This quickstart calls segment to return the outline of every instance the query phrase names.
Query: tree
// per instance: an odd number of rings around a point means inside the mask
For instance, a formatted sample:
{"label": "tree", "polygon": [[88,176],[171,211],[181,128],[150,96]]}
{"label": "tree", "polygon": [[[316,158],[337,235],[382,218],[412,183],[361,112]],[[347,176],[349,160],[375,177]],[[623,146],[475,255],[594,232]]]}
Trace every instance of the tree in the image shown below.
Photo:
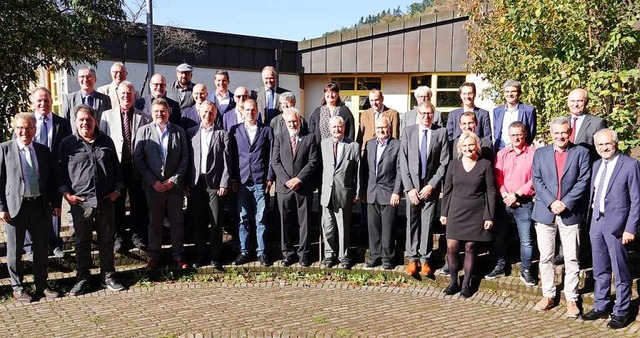
{"label": "tree", "polygon": [[495,90],[488,90],[493,99],[500,100],[501,85],[508,79],[516,79],[523,83],[523,101],[529,102],[538,109],[538,124],[541,128],[541,136],[551,118],[568,114],[566,98],[570,90],[577,87],[585,88],[590,93],[588,110],[594,114],[603,117],[620,138],[619,148],[625,152],[640,144],[637,108],[640,97],[639,45],[640,33],[633,25],[640,19],[640,0],[492,0],[493,10],[485,11],[485,1],[469,0],[458,4],[462,13],[469,16],[467,31],[469,37],[468,64],[472,72],[480,74],[493,85]]}
{"label": "tree", "polygon": [[5,0],[0,2],[0,38],[4,46],[0,50],[0,123],[0,133],[3,140],[11,136],[10,122],[13,115],[20,110],[27,110],[28,92],[29,85],[37,80],[36,68],[45,67],[53,70],[72,69],[73,62],[91,63],[95,64],[103,55],[103,43],[112,33],[113,22],[124,18],[120,0]]}

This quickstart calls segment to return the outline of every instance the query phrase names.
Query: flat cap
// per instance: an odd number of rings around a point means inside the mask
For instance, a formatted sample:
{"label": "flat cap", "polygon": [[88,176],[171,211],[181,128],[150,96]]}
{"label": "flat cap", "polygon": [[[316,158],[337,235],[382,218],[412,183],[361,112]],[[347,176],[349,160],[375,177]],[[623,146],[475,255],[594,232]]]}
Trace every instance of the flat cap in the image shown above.
{"label": "flat cap", "polygon": [[190,65],[186,63],[182,63],[175,69],[179,72],[193,72],[193,67]]}

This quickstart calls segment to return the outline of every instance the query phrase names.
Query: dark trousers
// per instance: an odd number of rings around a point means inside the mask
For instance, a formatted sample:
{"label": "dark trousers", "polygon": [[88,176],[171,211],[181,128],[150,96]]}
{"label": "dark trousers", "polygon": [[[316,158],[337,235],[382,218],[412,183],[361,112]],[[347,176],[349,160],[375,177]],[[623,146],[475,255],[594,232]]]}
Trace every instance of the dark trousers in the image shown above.
{"label": "dark trousers", "polygon": [[147,239],[147,228],[149,223],[146,198],[141,185],[141,181],[134,177],[132,163],[122,163],[123,176],[124,180],[124,188],[120,196],[115,203],[115,221],[113,229],[114,233],[114,238],[122,239],[126,231],[126,211],[125,205],[128,192],[130,207],[130,215],[128,223],[132,238],[136,238]]}
{"label": "dark trousers", "polygon": [[595,309],[602,311],[606,311],[610,301],[611,282],[612,272],[615,277],[615,282],[616,300],[613,309],[613,315],[627,317],[631,300],[631,287],[633,282],[628,265],[628,256],[627,251],[622,243],[621,236],[622,231],[610,228],[607,220],[604,216],[596,220],[592,220],[589,234],[592,247],[593,271],[593,276],[595,280],[595,286],[594,290],[595,296]]}
{"label": "dark trousers", "polygon": [[36,289],[41,290],[46,289],[47,271],[47,255],[48,251],[47,236],[49,228],[51,228],[51,213],[46,211],[43,204],[42,197],[30,201],[23,199],[19,213],[9,222],[5,224],[6,234],[7,256],[7,266],[9,273],[13,291],[21,291],[23,288],[23,263],[21,258],[25,234],[27,230],[31,233],[33,254],[33,272]]}
{"label": "dark trousers", "polygon": [[[49,227],[48,236],[48,245],[50,249],[56,248],[63,249],[63,241],[60,236],[61,228],[61,218],[59,217],[52,216],[52,226]],[[27,230],[24,239],[24,252],[32,252],[32,238],[30,232]]]}
{"label": "dark trousers", "polygon": [[205,262],[208,253],[210,259],[219,262],[222,245],[222,223],[219,216],[220,210],[220,199],[218,195],[218,189],[212,189],[206,186],[205,178],[201,176],[196,186],[192,188],[189,202],[192,209],[193,223],[195,235],[195,242],[198,262]]}
{"label": "dark trousers", "polygon": [[367,212],[369,239],[369,243],[370,259],[373,261],[380,259],[384,261],[390,262],[395,255],[394,248],[395,248],[393,234],[394,222],[397,210],[397,208],[390,205],[381,205],[375,202],[372,204],[367,204]]}
{"label": "dark trousers", "polygon": [[112,235],[112,228],[114,220],[114,203],[107,200],[99,201],[98,207],[84,206],[81,204],[71,205],[71,211],[76,238],[75,246],[76,262],[76,276],[78,280],[88,279],[90,276],[90,269],[92,265],[91,250],[92,234],[94,230],[97,236],[100,264],[100,273],[103,279],[107,277],[115,271],[114,264],[114,253],[113,255],[114,241]]}
{"label": "dark trousers", "polygon": [[294,245],[297,233],[299,241],[299,246],[297,251],[299,258],[307,257],[309,252],[308,236],[308,232],[311,220],[311,203],[313,199],[312,195],[300,194],[294,191],[286,193],[277,193],[277,198],[281,221],[281,248],[283,256],[286,259],[294,254]]}
{"label": "dark trousers", "polygon": [[150,190],[146,190],[147,203],[149,206],[149,217],[150,221],[148,231],[148,247],[150,258],[155,260],[159,260],[162,246],[162,235],[165,210],[170,222],[170,233],[172,248],[172,253],[174,258],[183,258],[184,250],[184,227],[182,210],[183,204],[183,195],[181,190],[177,187],[165,192],[157,192],[150,187]]}

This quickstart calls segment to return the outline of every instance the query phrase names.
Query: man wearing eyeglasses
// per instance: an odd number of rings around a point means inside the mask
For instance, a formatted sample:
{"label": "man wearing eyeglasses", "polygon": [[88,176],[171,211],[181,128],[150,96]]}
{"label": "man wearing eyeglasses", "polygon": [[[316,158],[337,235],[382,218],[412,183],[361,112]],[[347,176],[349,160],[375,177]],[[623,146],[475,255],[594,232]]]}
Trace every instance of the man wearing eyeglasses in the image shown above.
{"label": "man wearing eyeglasses", "polygon": [[227,112],[223,117],[223,126],[225,131],[229,132],[232,127],[237,124],[244,122],[244,113],[242,109],[242,105],[247,98],[249,98],[250,92],[246,87],[241,86],[235,89],[234,95],[235,105],[236,103],[235,109]]}
{"label": "man wearing eyeglasses", "polygon": [[[401,136],[405,128],[409,126],[414,125],[419,123],[419,117],[417,113],[417,106],[421,105],[424,102],[431,102],[432,94],[432,90],[427,86],[418,86],[414,91],[414,96],[417,102],[417,104],[415,108],[403,114],[404,115],[401,119],[399,132]],[[441,111],[435,110],[432,124],[438,126],[443,126],[442,123]]]}
{"label": "man wearing eyeglasses", "polygon": [[7,245],[7,265],[15,301],[28,304],[33,299],[23,288],[23,264],[20,258],[26,230],[31,233],[33,253],[33,272],[36,289],[36,297],[56,298],[60,294],[47,288],[47,237],[53,216],[60,216],[61,196],[57,193],[55,177],[51,173],[54,163],[48,147],[33,141],[36,131],[36,119],[32,113],[18,113],[14,118],[13,127],[16,138],[0,144],[0,219],[5,225]]}
{"label": "man wearing eyeglasses", "polygon": [[160,74],[154,74],[151,78],[150,82],[151,94],[145,96],[135,101],[135,108],[140,110],[147,115],[151,117],[151,108],[152,104],[155,99],[162,98],[166,100],[170,111],[169,122],[176,125],[180,125],[181,119],[181,115],[180,104],[167,96],[167,92],[166,89],[167,85],[165,77]]}

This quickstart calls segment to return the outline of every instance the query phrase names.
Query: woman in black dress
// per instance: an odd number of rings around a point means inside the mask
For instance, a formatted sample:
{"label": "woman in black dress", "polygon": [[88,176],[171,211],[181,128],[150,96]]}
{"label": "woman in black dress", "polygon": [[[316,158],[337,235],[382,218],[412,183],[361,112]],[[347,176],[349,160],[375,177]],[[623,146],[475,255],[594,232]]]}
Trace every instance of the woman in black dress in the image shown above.
{"label": "woman in black dress", "polygon": [[[447,255],[451,279],[450,285],[444,290],[445,294],[452,295],[460,291],[462,296],[466,298],[472,296],[469,287],[475,259],[475,247],[477,241],[491,241],[491,234],[489,230],[492,228],[495,208],[495,190],[492,163],[488,160],[480,157],[480,140],[476,134],[471,132],[464,132],[460,137],[456,146],[460,157],[451,161],[448,166],[444,185],[441,224],[446,225]],[[458,254],[461,243],[465,245],[464,276],[461,289],[458,283],[458,274],[460,267]]]}

